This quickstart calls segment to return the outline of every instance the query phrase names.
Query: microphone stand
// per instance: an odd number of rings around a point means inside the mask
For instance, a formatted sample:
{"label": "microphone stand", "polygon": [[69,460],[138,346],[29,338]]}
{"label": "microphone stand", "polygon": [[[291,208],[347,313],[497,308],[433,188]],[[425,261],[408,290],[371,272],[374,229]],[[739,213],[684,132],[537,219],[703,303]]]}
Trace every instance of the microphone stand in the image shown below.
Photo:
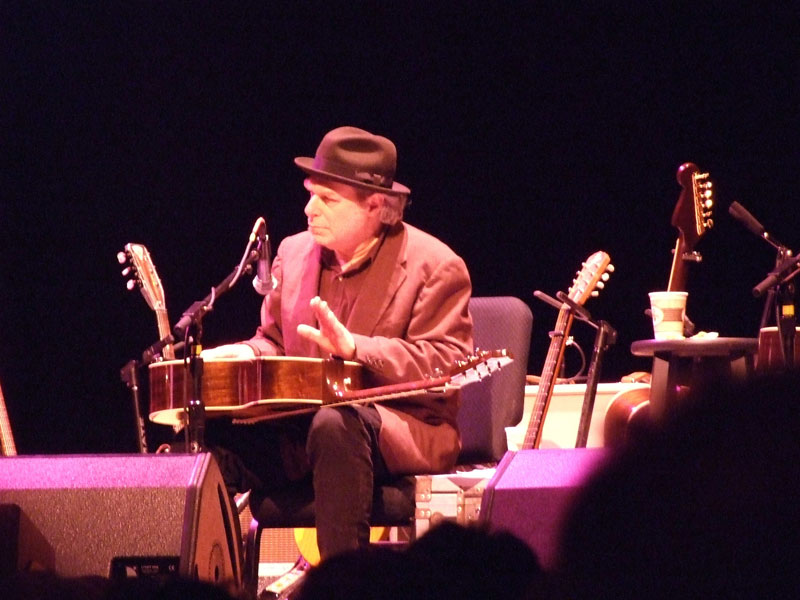
{"label": "microphone stand", "polygon": [[794,342],[796,334],[795,298],[795,287],[792,281],[800,271],[800,257],[794,256],[792,251],[767,232],[764,227],[739,202],[733,202],[729,208],[729,213],[753,233],[767,242],[777,250],[775,267],[764,280],[754,287],[752,291],[755,298],[767,293],[760,326],[761,331],[766,327],[770,312],[774,310],[784,369],[788,369],[794,367]]}
{"label": "microphone stand", "polygon": [[136,360],[131,360],[121,369],[120,374],[122,380],[128,387],[131,391],[136,425],[137,440],[139,452],[143,454],[148,454],[145,422],[142,415],[140,402],[138,370],[139,364]]}
{"label": "microphone stand", "polygon": [[[232,288],[241,276],[258,257],[258,251],[248,252],[246,259],[235,267],[233,271],[202,300],[196,302],[187,309],[173,330],[172,335],[166,338],[184,339],[188,351],[184,363],[192,382],[192,393],[185,402],[186,422],[185,436],[186,446],[190,453],[203,452],[206,415],[202,395],[203,359],[201,355],[202,345],[202,321],[205,315],[212,310],[216,299]],[[161,339],[158,344],[166,341]],[[184,384],[188,380],[184,377]]]}
{"label": "microphone stand", "polygon": [[775,269],[758,285],[753,290],[753,294],[758,297],[767,289],[767,295],[762,316],[762,330],[765,325],[770,312],[774,311],[784,371],[792,368],[795,363],[794,348],[796,333],[795,294],[795,286],[792,280],[800,271],[800,257],[792,256],[792,251],[784,246],[779,246]]}

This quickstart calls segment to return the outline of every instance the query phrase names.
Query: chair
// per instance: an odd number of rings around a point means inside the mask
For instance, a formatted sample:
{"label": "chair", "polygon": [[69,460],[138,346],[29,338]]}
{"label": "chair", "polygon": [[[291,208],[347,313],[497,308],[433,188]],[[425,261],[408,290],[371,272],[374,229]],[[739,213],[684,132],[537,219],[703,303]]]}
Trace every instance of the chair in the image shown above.
{"label": "chair", "polygon": [[[470,300],[469,309],[473,319],[473,336],[475,348],[482,350],[507,348],[515,359],[512,363],[490,377],[464,387],[458,421],[462,437],[462,449],[458,461],[460,465],[496,463],[506,451],[505,427],[518,423],[522,417],[528,358],[533,318],[529,307],[520,299],[513,297],[475,297]],[[257,588],[260,543],[263,530],[269,528],[314,527],[313,493],[309,488],[299,492],[294,490],[266,498],[256,506],[251,506],[253,516],[245,544],[243,572],[246,590],[254,596]],[[413,524],[415,513],[415,476],[404,476],[389,484],[376,487],[371,522],[373,526],[409,527]]]}

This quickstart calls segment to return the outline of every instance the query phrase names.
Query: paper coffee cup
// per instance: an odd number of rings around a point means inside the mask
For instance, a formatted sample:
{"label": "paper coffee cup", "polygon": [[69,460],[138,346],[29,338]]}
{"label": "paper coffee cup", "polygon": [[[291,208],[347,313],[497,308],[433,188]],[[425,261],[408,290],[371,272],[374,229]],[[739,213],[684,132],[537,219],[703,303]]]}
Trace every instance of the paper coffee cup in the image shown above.
{"label": "paper coffee cup", "polygon": [[673,292],[649,292],[654,333],[654,339],[659,340],[683,339],[685,310],[688,293],[684,291],[677,291]]}

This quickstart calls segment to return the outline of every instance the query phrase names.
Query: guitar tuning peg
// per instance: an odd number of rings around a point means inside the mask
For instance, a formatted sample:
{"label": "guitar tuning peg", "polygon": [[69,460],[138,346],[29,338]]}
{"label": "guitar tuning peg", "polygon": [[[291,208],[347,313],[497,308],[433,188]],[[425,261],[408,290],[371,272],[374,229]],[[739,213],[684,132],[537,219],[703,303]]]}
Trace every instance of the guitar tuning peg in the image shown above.
{"label": "guitar tuning peg", "polygon": [[601,280],[604,281],[604,282],[609,280],[610,279],[610,275],[608,272],[604,272],[601,276]]}
{"label": "guitar tuning peg", "polygon": [[120,271],[123,277],[127,277],[131,272],[133,267],[129,266]]}
{"label": "guitar tuning peg", "polygon": [[606,271],[609,273],[613,273],[615,269],[614,265],[612,264],[610,264],[606,267]]}
{"label": "guitar tuning peg", "polygon": [[597,297],[599,296],[599,292],[597,290],[593,290],[590,295],[593,297]]}
{"label": "guitar tuning peg", "polygon": [[135,280],[131,279],[132,280],[128,280],[126,284],[126,288],[130,291],[134,290],[137,286],[137,282]]}
{"label": "guitar tuning peg", "polygon": [[127,255],[125,252],[121,251],[119,252],[118,252],[116,256],[119,263],[120,264],[124,264],[128,259]]}
{"label": "guitar tuning peg", "polygon": [[602,289],[606,286],[605,285],[604,281],[601,280],[596,283],[596,288],[601,289]]}

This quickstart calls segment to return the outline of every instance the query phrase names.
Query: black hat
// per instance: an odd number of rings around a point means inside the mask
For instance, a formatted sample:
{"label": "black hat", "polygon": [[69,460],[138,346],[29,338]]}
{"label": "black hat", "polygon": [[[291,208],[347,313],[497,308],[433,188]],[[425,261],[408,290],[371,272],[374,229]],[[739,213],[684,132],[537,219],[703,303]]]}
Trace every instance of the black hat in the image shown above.
{"label": "black hat", "polygon": [[384,137],[375,135],[359,128],[346,126],[334,129],[325,135],[317,149],[315,157],[298,157],[294,159],[295,164],[307,173],[332,179],[352,186],[385,193],[410,194],[410,190],[405,186],[394,181],[396,166],[396,149],[394,143]]}

